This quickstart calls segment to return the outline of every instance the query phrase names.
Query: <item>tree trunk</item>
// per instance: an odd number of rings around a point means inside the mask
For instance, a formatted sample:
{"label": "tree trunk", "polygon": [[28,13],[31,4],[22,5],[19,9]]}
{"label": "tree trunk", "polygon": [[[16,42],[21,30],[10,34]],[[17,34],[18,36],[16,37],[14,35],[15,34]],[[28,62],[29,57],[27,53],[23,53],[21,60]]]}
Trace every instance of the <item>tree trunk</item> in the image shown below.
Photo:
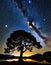
{"label": "tree trunk", "polygon": [[23,58],[23,47],[21,47],[20,54],[20,56],[19,61],[23,61],[22,56]]}

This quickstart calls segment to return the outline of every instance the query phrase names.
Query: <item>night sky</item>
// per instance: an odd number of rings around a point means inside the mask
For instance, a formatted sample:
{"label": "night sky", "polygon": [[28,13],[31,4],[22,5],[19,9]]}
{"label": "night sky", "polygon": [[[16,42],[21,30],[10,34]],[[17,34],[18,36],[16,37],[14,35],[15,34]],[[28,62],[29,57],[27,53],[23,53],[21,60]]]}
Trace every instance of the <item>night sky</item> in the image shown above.
{"label": "night sky", "polygon": [[[17,5],[14,1],[15,0],[0,0],[0,53],[4,53],[4,49],[6,46],[6,40],[10,35],[13,31],[20,30],[24,30],[31,33],[32,35],[33,33],[28,27],[26,23],[27,22],[22,12],[21,13],[21,9],[19,9]],[[35,48],[34,49],[32,53],[33,54],[46,52],[44,51],[51,51],[51,0],[27,0],[25,1],[28,12],[28,17],[29,19],[32,18],[34,19],[34,21],[39,28],[40,26],[40,31],[50,39],[47,41],[47,43],[49,45],[47,45],[41,49],[39,50]],[[42,45],[44,44],[43,42]]]}

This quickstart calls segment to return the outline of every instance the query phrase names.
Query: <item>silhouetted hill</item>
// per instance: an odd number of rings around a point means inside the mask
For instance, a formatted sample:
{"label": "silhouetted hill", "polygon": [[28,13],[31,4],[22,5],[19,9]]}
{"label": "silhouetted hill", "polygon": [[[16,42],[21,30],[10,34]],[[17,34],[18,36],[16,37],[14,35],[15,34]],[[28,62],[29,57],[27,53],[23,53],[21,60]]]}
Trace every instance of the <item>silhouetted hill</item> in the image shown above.
{"label": "silhouetted hill", "polygon": [[51,63],[51,51],[47,51],[49,52],[45,52],[43,55],[44,59],[48,62]]}
{"label": "silhouetted hill", "polygon": [[[21,57],[24,59],[30,59],[39,61],[43,61],[43,56],[40,54],[35,54],[37,55],[33,55],[29,57]],[[19,59],[19,57],[18,56],[8,55],[0,54],[0,60],[4,60],[15,59]]]}
{"label": "silhouetted hill", "polygon": [[43,55],[39,54],[35,54],[37,55],[33,55],[30,57],[32,60],[43,61],[44,60]]}
{"label": "silhouetted hill", "polygon": [[47,51],[49,52],[45,52],[43,55],[39,54],[33,55],[29,57],[33,60],[42,61],[44,60],[50,63],[51,63],[51,51]]}
{"label": "silhouetted hill", "polygon": [[16,57],[12,55],[8,55],[0,54],[0,60],[2,60],[13,59]]}
{"label": "silhouetted hill", "polygon": [[[44,60],[48,62],[49,63],[51,63],[51,51],[47,51],[49,52],[45,52],[43,55],[39,54],[34,55],[27,57],[22,57],[22,59],[30,59],[35,60],[41,62]],[[18,56],[8,55],[0,54],[0,60],[4,60],[15,59],[19,59],[19,57]],[[5,63],[9,63],[7,62],[2,62]],[[19,62],[20,62],[20,61],[19,60]],[[21,60],[21,62],[22,62],[22,61]]]}

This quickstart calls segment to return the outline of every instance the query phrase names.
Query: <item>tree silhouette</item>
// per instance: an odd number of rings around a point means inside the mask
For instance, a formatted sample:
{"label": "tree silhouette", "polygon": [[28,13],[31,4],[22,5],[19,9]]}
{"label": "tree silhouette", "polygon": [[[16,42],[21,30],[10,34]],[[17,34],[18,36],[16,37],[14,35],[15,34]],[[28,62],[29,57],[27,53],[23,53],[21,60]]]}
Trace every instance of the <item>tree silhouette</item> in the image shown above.
{"label": "tree silhouette", "polygon": [[7,48],[5,48],[5,53],[9,53],[15,51],[15,50],[20,51],[20,56],[19,61],[23,60],[22,59],[23,53],[27,50],[32,51],[32,49],[34,46],[39,49],[42,48],[42,47],[39,42],[37,42],[35,37],[29,33],[23,30],[17,30],[19,31],[14,31],[7,40],[6,44],[7,46]]}

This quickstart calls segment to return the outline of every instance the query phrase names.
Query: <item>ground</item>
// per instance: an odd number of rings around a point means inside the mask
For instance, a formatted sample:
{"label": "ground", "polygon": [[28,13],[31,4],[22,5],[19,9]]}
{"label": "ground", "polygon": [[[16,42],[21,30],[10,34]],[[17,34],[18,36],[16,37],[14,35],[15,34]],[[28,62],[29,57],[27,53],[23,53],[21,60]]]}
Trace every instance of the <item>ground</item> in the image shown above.
{"label": "ground", "polygon": [[4,64],[2,65],[6,64],[4,65],[51,65],[49,64],[42,64],[34,62],[26,62],[20,61],[14,62],[16,61],[10,62],[2,62],[4,61],[0,62],[0,65]]}

